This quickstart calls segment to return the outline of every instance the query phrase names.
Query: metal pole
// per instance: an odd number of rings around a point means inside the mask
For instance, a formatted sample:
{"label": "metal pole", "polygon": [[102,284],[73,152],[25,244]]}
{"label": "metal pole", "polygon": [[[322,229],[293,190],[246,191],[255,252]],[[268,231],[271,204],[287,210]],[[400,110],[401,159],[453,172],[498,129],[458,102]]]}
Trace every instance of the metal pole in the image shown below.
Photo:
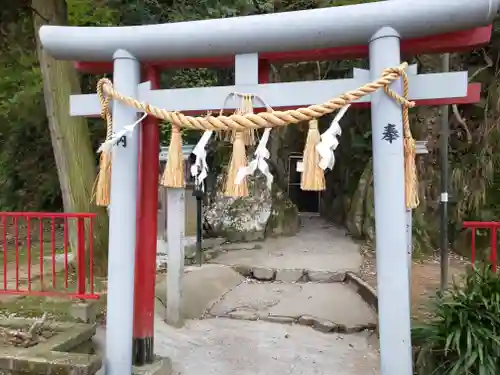
{"label": "metal pole", "polygon": [[197,264],[201,267],[203,263],[202,242],[202,205],[203,191],[200,185],[196,182],[194,189],[194,195],[196,199],[196,213],[197,217],[196,218],[196,250]]}
{"label": "metal pole", "polygon": [[[410,303],[408,269],[405,194],[402,107],[380,90],[373,94],[371,104],[375,210],[376,234],[377,272],[381,369],[381,375],[412,375],[412,355],[410,325]],[[384,27],[372,36],[369,45],[370,73],[372,78],[378,77],[384,69],[400,64],[400,36],[393,28]],[[401,85],[399,81],[392,85],[392,89],[401,92]]]}
{"label": "metal pole", "polygon": [[[141,124],[142,130],[140,142],[139,191],[139,197],[137,219],[136,257],[135,281],[134,316],[133,363],[136,366],[152,363],[154,359],[154,316],[156,272],[156,258],[158,215],[158,195],[159,155],[158,151],[159,141],[159,119],[149,115]],[[153,89],[159,89],[159,74],[156,68],[147,67],[145,73],[146,80],[150,81]]]}
{"label": "metal pole", "polygon": [[[133,135],[120,145],[113,148],[112,155],[111,196],[109,227],[108,295],[107,300],[107,313],[105,375],[130,375],[132,370],[132,346],[133,324],[136,227],[139,127],[135,128]],[[114,55],[114,84],[116,89],[128,96],[137,97],[140,80],[140,64],[131,54],[123,50],[117,50]],[[131,125],[136,121],[137,111],[126,105],[114,100],[113,105],[113,132],[123,131],[124,126]]]}
{"label": "metal pole", "polygon": [[[440,204],[441,208],[440,229],[440,240],[441,284],[441,292],[446,289],[448,282],[449,245],[448,234],[448,161],[449,139],[449,107],[445,105],[441,107],[441,132],[440,147],[441,181],[441,189]],[[443,72],[449,72],[450,66],[450,54],[448,52],[442,56],[442,68]]]}

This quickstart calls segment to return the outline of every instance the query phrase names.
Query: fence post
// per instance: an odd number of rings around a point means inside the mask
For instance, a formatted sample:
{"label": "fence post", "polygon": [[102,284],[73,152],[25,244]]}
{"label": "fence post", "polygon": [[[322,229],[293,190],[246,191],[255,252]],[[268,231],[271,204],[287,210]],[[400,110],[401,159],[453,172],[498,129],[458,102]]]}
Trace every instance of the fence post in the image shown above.
{"label": "fence post", "polygon": [[78,217],[77,220],[77,294],[81,296],[85,295],[86,289],[86,252],[85,247],[86,243],[85,238],[85,221],[83,217]]}
{"label": "fence post", "polygon": [[497,227],[494,222],[493,224],[492,222],[490,237],[490,247],[491,245],[490,260],[492,265],[492,269],[495,273],[497,269]]}

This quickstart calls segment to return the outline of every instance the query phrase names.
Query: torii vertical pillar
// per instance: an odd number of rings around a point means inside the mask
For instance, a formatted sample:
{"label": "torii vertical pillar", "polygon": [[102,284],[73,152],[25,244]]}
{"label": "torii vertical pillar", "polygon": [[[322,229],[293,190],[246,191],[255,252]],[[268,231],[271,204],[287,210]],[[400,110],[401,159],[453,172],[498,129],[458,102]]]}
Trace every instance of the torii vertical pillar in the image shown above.
{"label": "torii vertical pillar", "polygon": [[[386,375],[412,375],[412,351],[410,325],[409,264],[407,256],[407,244],[404,166],[402,107],[381,90],[371,94],[372,135],[376,240],[378,308],[380,343],[380,373]],[[385,27],[374,34],[369,44],[370,75],[375,80],[385,69],[400,65],[400,42],[399,35],[393,28]],[[401,93],[401,81],[393,83],[391,88]],[[384,135],[384,129],[391,129],[394,136],[388,139]]]}
{"label": "torii vertical pillar", "polygon": [[[106,335],[106,356],[105,367],[106,375],[123,375],[130,374],[132,363],[132,346],[134,295],[134,283],[136,232],[137,184],[139,143],[139,129],[137,126],[125,144],[113,148],[112,153],[111,197],[109,227],[109,242],[108,281]],[[138,89],[140,81],[140,63],[136,58],[126,51],[118,49],[113,56],[114,62],[114,79],[116,89],[125,95],[138,98]],[[137,118],[136,110],[118,101],[113,101],[113,129],[115,133],[121,131],[126,126],[134,123]]]}
{"label": "torii vertical pillar", "polygon": [[[138,202],[135,277],[134,308],[133,365],[138,366],[152,363],[154,359],[154,319],[155,297],[157,232],[158,206],[159,149],[159,119],[149,115],[143,122],[141,127],[139,167],[139,198]],[[159,74],[157,69],[147,65],[144,70],[144,78],[151,83],[152,89],[159,89]]]}

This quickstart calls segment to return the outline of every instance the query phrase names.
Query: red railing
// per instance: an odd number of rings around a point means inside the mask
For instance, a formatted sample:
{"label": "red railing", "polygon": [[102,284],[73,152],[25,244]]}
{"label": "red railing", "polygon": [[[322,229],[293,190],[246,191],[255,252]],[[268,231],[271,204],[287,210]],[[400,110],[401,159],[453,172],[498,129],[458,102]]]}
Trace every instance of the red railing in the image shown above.
{"label": "red railing", "polygon": [[462,223],[464,228],[469,228],[472,230],[471,247],[471,260],[472,264],[475,264],[476,258],[476,231],[479,229],[486,229],[490,231],[490,263],[491,261],[493,271],[496,272],[497,268],[497,231],[500,226],[500,222],[480,222],[471,221]]}
{"label": "red railing", "polygon": [[[83,213],[49,213],[27,212],[0,212],[0,242],[3,255],[3,270],[0,270],[0,295],[24,295],[59,296],[83,299],[98,299],[99,295],[94,292],[93,245],[93,229],[95,214]],[[71,243],[77,248],[71,250]],[[74,241],[69,240],[74,237]]]}

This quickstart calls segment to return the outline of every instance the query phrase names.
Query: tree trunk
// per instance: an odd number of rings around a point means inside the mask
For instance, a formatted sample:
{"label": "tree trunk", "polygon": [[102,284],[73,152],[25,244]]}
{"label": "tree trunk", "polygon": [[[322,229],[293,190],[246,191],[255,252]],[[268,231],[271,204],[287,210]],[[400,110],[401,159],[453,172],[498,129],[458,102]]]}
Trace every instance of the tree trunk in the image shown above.
{"label": "tree trunk", "polygon": [[96,158],[92,150],[87,122],[84,117],[71,117],[69,113],[69,103],[70,95],[82,93],[78,75],[71,62],[55,60],[43,51],[38,34],[39,29],[43,24],[60,25],[67,24],[67,12],[65,0],[32,0],[33,15],[37,46],[37,51],[44,83],[44,96],[51,137],[62,195],[65,212],[97,212],[98,216],[93,229],[94,240],[95,272],[103,275],[107,269],[107,256],[108,222],[106,211],[92,204],[92,189],[95,178],[96,164]]}

